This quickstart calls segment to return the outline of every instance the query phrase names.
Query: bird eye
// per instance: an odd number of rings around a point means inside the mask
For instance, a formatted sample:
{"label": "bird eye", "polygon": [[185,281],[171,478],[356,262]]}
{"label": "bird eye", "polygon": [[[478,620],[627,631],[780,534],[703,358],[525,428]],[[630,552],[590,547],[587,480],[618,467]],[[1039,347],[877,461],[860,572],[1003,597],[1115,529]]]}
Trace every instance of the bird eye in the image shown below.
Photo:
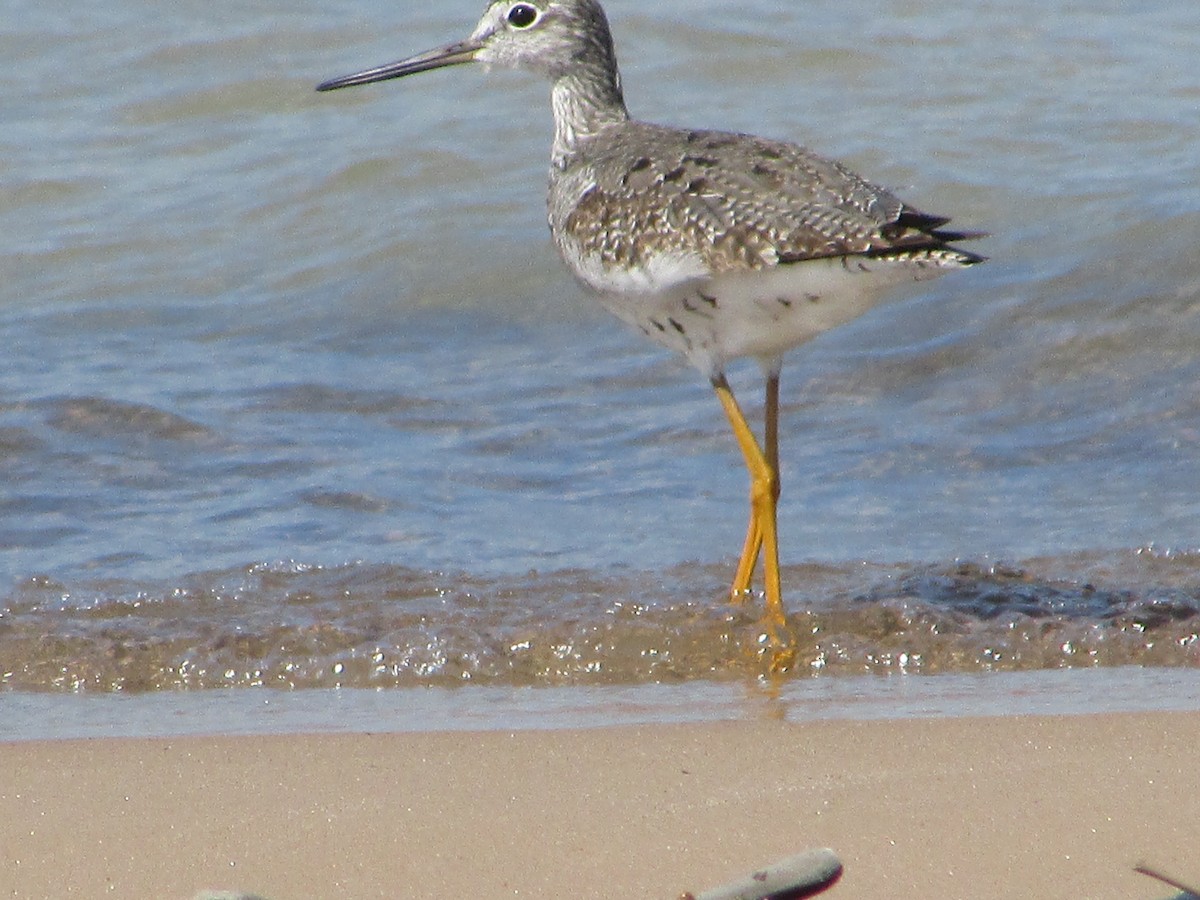
{"label": "bird eye", "polygon": [[536,21],[538,17],[538,10],[534,7],[528,4],[522,3],[518,3],[511,8],[507,15],[507,21],[514,27],[523,29],[528,27]]}

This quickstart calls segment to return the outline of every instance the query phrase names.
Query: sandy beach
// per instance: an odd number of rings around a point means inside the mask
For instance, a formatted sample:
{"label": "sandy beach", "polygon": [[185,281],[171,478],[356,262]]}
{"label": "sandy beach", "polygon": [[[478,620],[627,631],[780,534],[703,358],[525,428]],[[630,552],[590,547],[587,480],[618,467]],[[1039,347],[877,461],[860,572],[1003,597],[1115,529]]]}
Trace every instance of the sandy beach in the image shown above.
{"label": "sandy beach", "polygon": [[838,852],[846,871],[829,897],[1030,898],[1164,898],[1177,892],[1131,870],[1143,860],[1187,881],[1200,876],[1200,713],[1043,717],[620,727],[570,731],[128,739],[0,744],[0,865],[4,897],[192,898],[201,890],[237,889],[277,900],[296,898],[677,897],[683,890],[706,890],[808,847],[829,846]]}

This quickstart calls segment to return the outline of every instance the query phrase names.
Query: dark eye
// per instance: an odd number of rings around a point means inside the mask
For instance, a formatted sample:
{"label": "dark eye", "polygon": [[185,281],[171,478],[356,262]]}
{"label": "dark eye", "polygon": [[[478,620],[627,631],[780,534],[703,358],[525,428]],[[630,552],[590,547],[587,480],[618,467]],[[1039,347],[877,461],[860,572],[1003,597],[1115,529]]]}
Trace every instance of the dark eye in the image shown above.
{"label": "dark eye", "polygon": [[507,15],[507,21],[513,26],[517,28],[525,28],[534,23],[538,17],[538,12],[536,8],[530,5],[522,3],[518,3],[511,8]]}

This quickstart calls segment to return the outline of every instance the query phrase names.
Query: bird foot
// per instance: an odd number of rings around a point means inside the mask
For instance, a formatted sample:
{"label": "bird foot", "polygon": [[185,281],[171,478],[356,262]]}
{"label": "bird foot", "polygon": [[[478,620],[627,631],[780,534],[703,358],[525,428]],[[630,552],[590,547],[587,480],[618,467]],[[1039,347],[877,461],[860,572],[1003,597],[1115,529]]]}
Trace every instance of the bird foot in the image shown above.
{"label": "bird foot", "polygon": [[781,675],[794,670],[799,654],[799,648],[795,637],[785,620],[783,623],[767,622],[766,645],[763,656],[768,665],[768,674],[773,675]]}

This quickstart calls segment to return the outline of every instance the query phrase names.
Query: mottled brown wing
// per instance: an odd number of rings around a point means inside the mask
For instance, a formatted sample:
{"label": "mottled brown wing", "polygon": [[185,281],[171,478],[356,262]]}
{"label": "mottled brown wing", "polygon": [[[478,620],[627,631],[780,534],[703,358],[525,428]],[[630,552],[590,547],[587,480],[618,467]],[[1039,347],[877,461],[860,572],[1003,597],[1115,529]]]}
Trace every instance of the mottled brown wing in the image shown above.
{"label": "mottled brown wing", "polygon": [[796,145],[722,132],[677,130],[638,123],[589,147],[591,184],[567,218],[566,228],[586,255],[597,255],[607,263],[637,267],[657,254],[700,254],[713,274],[834,256],[883,254],[893,251],[940,247],[957,236],[936,231],[948,220],[905,207],[896,197],[836,163]]}

